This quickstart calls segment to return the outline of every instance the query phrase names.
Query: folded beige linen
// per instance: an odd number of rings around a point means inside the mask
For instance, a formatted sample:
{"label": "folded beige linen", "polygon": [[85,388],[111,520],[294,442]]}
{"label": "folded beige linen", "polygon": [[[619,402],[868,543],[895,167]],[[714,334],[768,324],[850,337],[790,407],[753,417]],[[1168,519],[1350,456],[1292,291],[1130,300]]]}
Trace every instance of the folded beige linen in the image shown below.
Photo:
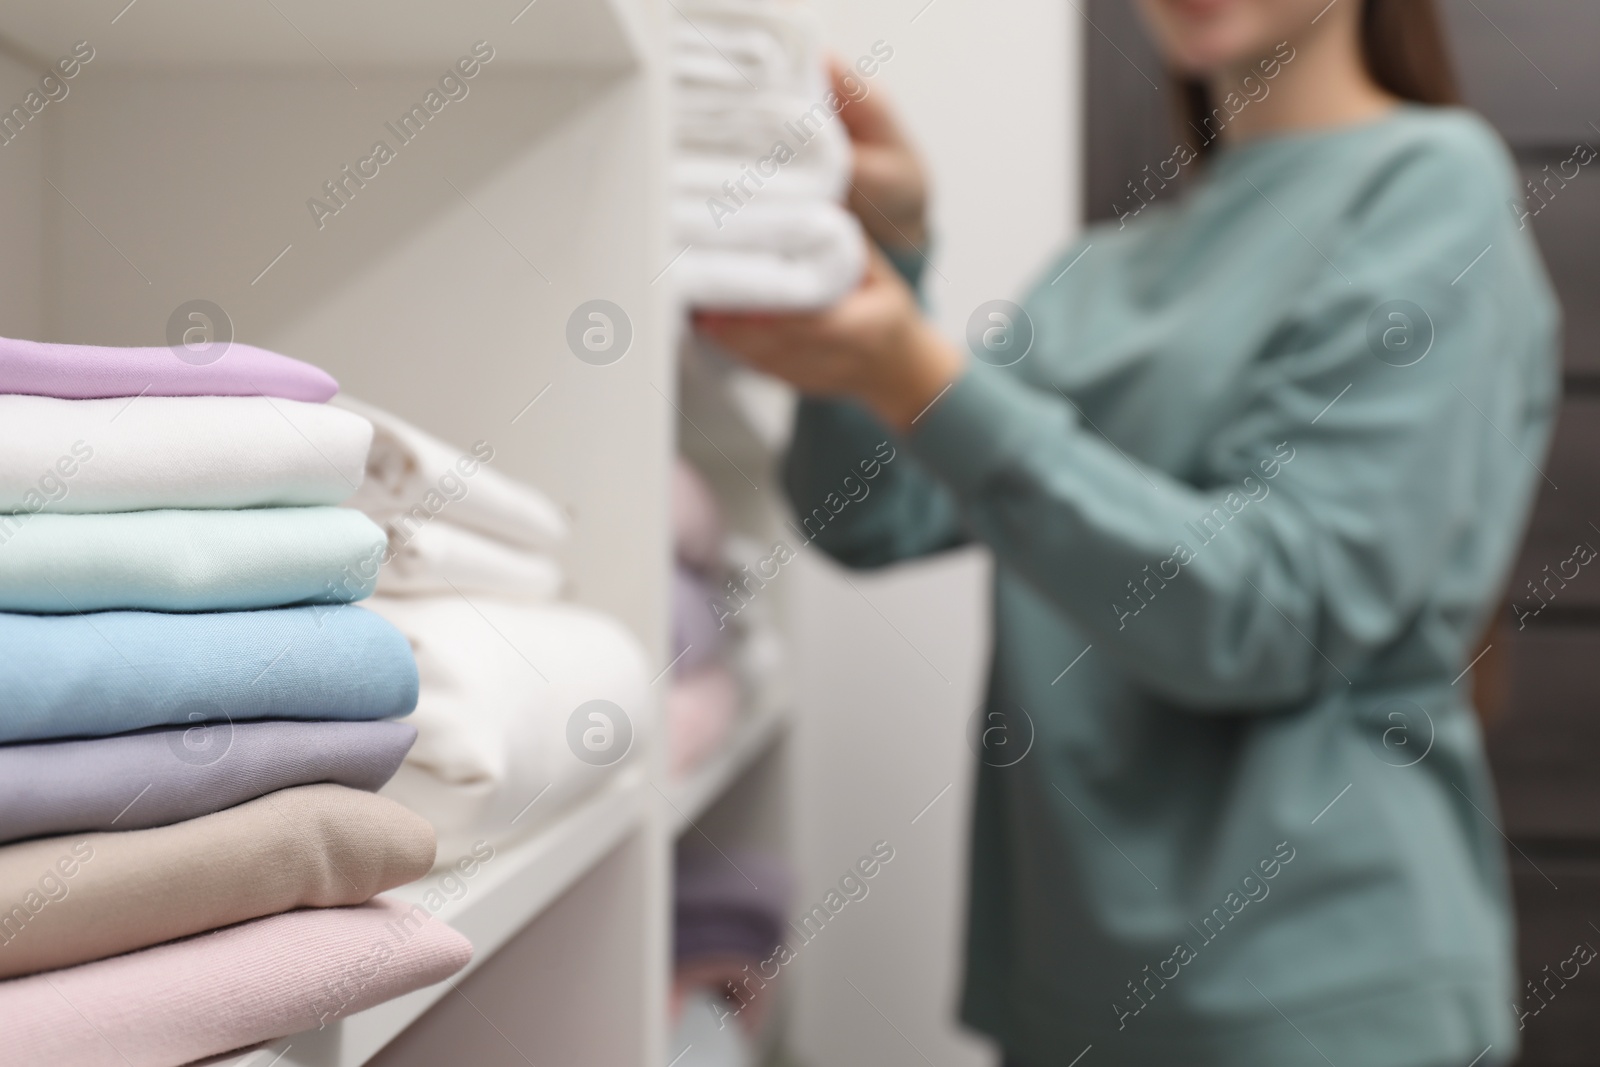
{"label": "folded beige linen", "polygon": [[426,875],[435,859],[435,835],[428,822],[392,800],[339,785],[317,784],[279,791],[223,811],[163,827],[114,833],[91,833],[41,839],[0,848],[0,979],[70,966],[299,907],[328,907],[364,903],[376,894]]}

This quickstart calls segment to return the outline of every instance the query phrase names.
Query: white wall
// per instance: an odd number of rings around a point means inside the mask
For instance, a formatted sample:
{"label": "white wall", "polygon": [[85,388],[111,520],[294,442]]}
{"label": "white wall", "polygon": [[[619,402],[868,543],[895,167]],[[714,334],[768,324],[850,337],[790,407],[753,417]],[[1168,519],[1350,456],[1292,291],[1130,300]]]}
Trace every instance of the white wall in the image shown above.
{"label": "white wall", "polygon": [[[811,947],[797,970],[793,1049],[808,1067],[871,1065],[977,1067],[993,1062],[994,1052],[955,1023],[964,921],[967,829],[974,759],[965,742],[966,723],[979,703],[988,658],[987,556],[971,551],[877,575],[845,574],[808,553],[797,570],[795,596],[800,687],[796,815],[803,901],[814,901],[873,840],[888,839],[897,853],[864,900],[849,907]],[[849,61],[881,39],[895,50],[872,86],[895,102],[922,148],[934,178],[936,246],[927,292],[942,330],[959,339],[975,306],[996,297],[1015,298],[1079,225],[1081,18],[1058,0],[1018,0],[981,4],[965,0],[916,0],[819,0],[836,50]]]}
{"label": "white wall", "polygon": [[[48,191],[41,181],[44,144],[56,105],[47,105],[44,112],[9,143],[0,146],[0,203],[7,207],[0,211],[0,337],[37,337],[41,328],[42,266],[41,190]],[[46,67],[0,50],[0,114],[10,113],[36,85]]]}

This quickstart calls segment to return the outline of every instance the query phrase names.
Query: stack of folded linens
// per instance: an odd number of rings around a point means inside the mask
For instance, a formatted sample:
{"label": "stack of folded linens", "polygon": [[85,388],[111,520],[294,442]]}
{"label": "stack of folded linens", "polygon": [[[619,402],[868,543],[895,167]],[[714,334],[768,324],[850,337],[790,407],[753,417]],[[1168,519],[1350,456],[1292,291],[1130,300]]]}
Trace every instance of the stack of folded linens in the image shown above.
{"label": "stack of folded linens", "polygon": [[427,821],[375,793],[393,774],[416,737],[413,726],[388,720],[413,710],[417,670],[403,635],[354,603],[372,592],[385,541],[381,529],[338,505],[360,485],[373,430],[362,417],[325,405],[338,386],[317,368],[247,345],[231,345],[213,362],[194,366],[165,348],[116,349],[0,341],[0,608],[0,978],[5,1055],[29,1063],[172,1065],[296,1032],[440,980],[466,965],[471,945],[444,925],[415,917],[377,970],[368,959],[393,906],[372,899],[429,871],[436,849]]}
{"label": "stack of folded linens", "polygon": [[807,309],[829,306],[856,286],[865,268],[867,246],[858,222],[841,204],[848,187],[851,159],[849,141],[837,119],[821,57],[820,34],[810,7],[799,0],[685,0],[674,5],[675,149],[671,219],[677,239],[687,247],[673,271],[688,302],[696,307],[728,309]]}
{"label": "stack of folded linens", "polygon": [[[788,938],[786,915],[792,893],[792,873],[779,856],[759,851],[737,851],[730,856],[680,849],[674,866],[673,945],[674,968],[670,1016],[676,1033],[672,1048],[696,1045],[699,1051],[684,1058],[684,1064],[755,1063],[754,1047],[760,1045],[778,1001],[783,966],[793,957],[783,946]],[[728,1029],[745,1038],[732,1042]]]}
{"label": "stack of folded linens", "polygon": [[[543,493],[494,469],[498,457],[491,442],[455,448],[388,412],[342,397],[336,403],[367,418],[376,429],[364,485],[347,503],[381,525],[387,540],[384,566],[369,606],[404,634],[415,654],[421,689],[413,722],[419,738],[384,793],[429,819],[439,838],[439,862],[452,862],[482,842],[502,843],[528,834],[609,780],[643,750],[653,718],[646,661],[640,644],[622,625],[597,611],[557,601],[564,578],[554,555],[569,534],[562,512]],[[609,751],[585,749],[585,735],[613,746]]]}
{"label": "stack of folded linens", "polygon": [[671,498],[675,561],[671,598],[673,656],[672,683],[664,702],[669,766],[672,775],[682,777],[723,746],[738,719],[742,704],[740,684],[729,663],[734,638],[739,634],[738,616],[760,592],[754,581],[743,585],[729,576],[725,561],[727,549],[723,515],[713,491],[697,468],[680,456],[675,467]]}

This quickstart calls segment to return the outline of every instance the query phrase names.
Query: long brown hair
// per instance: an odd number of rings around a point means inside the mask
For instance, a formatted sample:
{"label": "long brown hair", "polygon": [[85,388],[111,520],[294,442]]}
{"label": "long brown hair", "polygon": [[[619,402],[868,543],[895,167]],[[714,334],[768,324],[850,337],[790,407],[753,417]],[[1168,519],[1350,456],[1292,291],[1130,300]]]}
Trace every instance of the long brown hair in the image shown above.
{"label": "long brown hair", "polygon": [[[1461,100],[1450,55],[1433,0],[1362,0],[1360,35],[1362,56],[1369,73],[1381,88],[1405,100],[1432,105],[1460,104]],[[1180,134],[1189,140],[1192,148],[1203,156],[1215,149],[1218,138],[1203,134],[1216,106],[1206,85],[1195,78],[1178,78]]]}

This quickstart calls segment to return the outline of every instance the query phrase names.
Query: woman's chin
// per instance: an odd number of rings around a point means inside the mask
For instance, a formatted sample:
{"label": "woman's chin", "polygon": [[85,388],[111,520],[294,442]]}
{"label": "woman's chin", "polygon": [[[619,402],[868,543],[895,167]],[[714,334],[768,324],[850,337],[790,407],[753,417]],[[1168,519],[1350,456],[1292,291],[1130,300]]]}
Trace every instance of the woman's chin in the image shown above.
{"label": "woman's chin", "polygon": [[1221,32],[1193,35],[1171,45],[1164,53],[1168,63],[1179,75],[1202,80],[1207,80],[1244,62],[1254,53],[1250,42],[1242,41],[1237,34]]}

